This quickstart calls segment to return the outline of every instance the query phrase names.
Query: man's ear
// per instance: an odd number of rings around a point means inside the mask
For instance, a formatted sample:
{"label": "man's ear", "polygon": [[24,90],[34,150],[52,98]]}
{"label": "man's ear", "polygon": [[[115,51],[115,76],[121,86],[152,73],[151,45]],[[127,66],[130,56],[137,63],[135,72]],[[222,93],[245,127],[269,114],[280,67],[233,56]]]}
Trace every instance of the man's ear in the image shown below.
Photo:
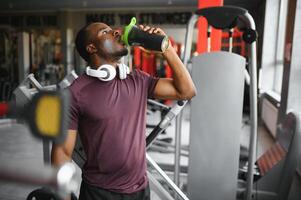
{"label": "man's ear", "polygon": [[90,54],[96,53],[97,51],[97,50],[93,44],[90,44],[86,46],[86,51]]}

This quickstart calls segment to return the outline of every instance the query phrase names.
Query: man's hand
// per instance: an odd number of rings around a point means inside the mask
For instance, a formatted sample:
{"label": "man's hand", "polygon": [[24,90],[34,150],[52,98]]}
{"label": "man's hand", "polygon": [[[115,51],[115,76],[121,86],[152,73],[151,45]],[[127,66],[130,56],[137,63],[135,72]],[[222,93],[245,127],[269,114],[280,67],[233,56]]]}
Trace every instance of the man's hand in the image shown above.
{"label": "man's hand", "polygon": [[[161,29],[157,27],[153,27],[141,25],[139,25],[139,28],[146,32],[148,32],[150,34],[156,34],[160,35],[167,36],[165,32]],[[168,39],[169,44],[167,49],[163,52],[159,51],[156,51],[148,50],[142,47],[139,47],[144,51],[150,53],[155,53],[160,54],[164,53],[170,49],[173,48],[170,41]]]}
{"label": "man's hand", "polygon": [[[192,97],[196,95],[196,90],[193,82],[188,71],[178,56],[176,50],[172,46],[169,40],[169,45],[167,49],[163,52],[155,52],[156,53],[161,53],[167,61],[173,72],[173,76],[172,79],[164,78],[160,78],[154,90],[154,97],[160,99],[188,100],[192,98]],[[158,34],[166,36],[166,34],[161,28],[139,25],[139,26],[140,29],[151,34]],[[149,51],[142,48],[145,52],[153,52],[155,51]]]}

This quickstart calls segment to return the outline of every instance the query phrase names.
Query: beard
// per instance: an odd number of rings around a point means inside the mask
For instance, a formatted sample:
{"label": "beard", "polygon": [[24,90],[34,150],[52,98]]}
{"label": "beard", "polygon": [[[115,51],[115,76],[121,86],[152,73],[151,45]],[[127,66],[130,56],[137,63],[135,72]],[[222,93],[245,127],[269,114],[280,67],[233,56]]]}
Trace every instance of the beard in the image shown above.
{"label": "beard", "polygon": [[118,60],[122,57],[127,55],[128,53],[128,49],[124,46],[120,44],[118,44],[114,41],[110,40],[107,40],[102,44],[96,46],[99,46],[98,52],[98,56],[103,58],[107,60]]}
{"label": "beard", "polygon": [[119,50],[112,53],[111,56],[113,57],[120,58],[127,55],[128,53],[128,49],[127,48],[123,48]]}

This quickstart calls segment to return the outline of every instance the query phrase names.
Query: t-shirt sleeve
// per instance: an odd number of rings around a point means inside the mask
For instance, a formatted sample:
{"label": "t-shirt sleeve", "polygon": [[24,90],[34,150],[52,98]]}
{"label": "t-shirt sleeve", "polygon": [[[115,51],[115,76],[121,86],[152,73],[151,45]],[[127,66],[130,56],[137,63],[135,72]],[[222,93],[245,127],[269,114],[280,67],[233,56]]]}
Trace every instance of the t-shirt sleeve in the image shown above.
{"label": "t-shirt sleeve", "polygon": [[159,79],[160,78],[152,76],[145,72],[138,69],[137,70],[138,75],[142,77],[143,80],[147,87],[147,96],[148,98],[152,98],[153,96],[154,90],[157,83]]}
{"label": "t-shirt sleeve", "polygon": [[77,130],[78,128],[79,112],[80,114],[79,110],[79,106],[78,101],[74,93],[70,90],[71,98],[70,102],[69,115],[69,127],[67,127],[71,130]]}

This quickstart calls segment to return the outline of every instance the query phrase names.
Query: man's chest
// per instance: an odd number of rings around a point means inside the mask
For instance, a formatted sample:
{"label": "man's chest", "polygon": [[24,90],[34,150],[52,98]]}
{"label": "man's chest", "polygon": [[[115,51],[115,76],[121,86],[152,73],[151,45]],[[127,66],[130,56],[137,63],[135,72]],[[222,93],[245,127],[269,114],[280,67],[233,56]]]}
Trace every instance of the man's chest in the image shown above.
{"label": "man's chest", "polygon": [[81,105],[82,117],[86,118],[90,120],[99,120],[104,119],[117,118],[121,115],[134,114],[146,101],[146,95],[143,89],[137,85],[133,83],[129,82],[125,83],[114,84],[109,87],[99,87],[89,88],[89,91],[85,91],[81,96]]}

